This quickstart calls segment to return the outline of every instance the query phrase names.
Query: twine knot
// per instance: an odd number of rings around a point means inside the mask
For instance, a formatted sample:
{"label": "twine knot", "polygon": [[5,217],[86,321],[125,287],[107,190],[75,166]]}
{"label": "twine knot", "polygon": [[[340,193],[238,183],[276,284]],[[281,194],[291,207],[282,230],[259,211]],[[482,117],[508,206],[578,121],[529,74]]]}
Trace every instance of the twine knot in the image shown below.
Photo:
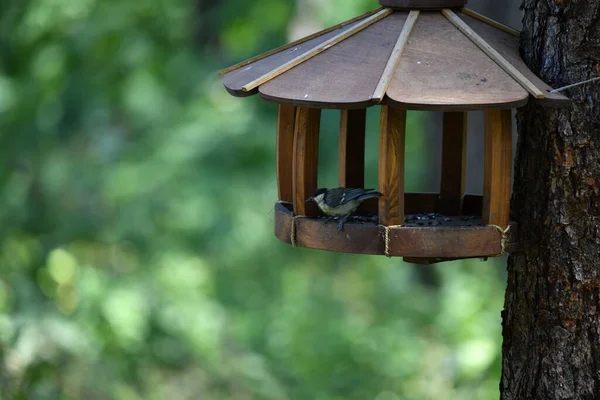
{"label": "twine knot", "polygon": [[291,245],[294,247],[298,247],[297,238],[297,226],[296,221],[301,218],[305,218],[305,216],[295,215],[294,216],[292,222],[290,238]]}
{"label": "twine knot", "polygon": [[507,254],[506,251],[506,247],[509,237],[509,232],[511,227],[510,225],[505,229],[500,226],[496,225],[489,225],[495,228],[501,235],[501,253],[496,256],[502,256]]}
{"label": "twine knot", "polygon": [[390,258],[393,256],[390,254],[390,250],[391,244],[390,246],[391,241],[390,236],[390,232],[392,228],[397,228],[403,226],[401,225],[391,225],[393,226],[380,225],[384,230],[384,235],[385,251],[384,253],[386,257]]}

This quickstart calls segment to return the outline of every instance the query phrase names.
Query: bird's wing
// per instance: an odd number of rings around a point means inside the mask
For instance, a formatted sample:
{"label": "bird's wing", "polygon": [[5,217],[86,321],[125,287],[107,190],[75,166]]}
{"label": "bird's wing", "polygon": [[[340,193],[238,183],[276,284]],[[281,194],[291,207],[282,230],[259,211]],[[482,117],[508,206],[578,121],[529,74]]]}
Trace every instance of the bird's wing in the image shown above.
{"label": "bird's wing", "polygon": [[373,189],[368,189],[356,188],[354,189],[347,189],[345,190],[339,203],[340,205],[345,204],[350,201],[354,200],[368,193],[369,192],[375,190]]}

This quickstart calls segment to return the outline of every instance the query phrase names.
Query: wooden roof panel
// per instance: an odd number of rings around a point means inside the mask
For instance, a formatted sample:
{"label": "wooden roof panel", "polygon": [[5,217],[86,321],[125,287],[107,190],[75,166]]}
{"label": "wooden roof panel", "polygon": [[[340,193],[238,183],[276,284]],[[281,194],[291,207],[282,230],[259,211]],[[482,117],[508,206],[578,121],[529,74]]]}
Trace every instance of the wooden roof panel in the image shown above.
{"label": "wooden roof panel", "polygon": [[442,14],[435,12],[422,12],[412,33],[401,60],[387,92],[387,101],[392,105],[408,109],[439,110],[443,111],[499,108],[501,109],[519,107],[526,103],[529,95],[527,91],[453,25]]}
{"label": "wooden roof panel", "polygon": [[566,106],[571,103],[569,98],[559,93],[549,93],[552,88],[539,78],[529,69],[520,56],[519,51],[519,40],[512,35],[501,30],[497,29],[462,12],[455,12],[463,21],[489,44],[530,81],[543,92],[546,98],[536,100],[550,106]]}
{"label": "wooden roof panel", "polygon": [[223,83],[228,92],[234,96],[243,97],[252,95],[257,93],[257,90],[246,92],[242,90],[243,86],[252,81],[295,58],[305,53],[335,36],[352,28],[360,22],[360,20],[343,26],[337,29],[327,32],[320,36],[311,39],[295,46],[249,64],[231,72],[224,76]]}
{"label": "wooden roof panel", "polygon": [[408,15],[408,12],[396,12],[374,24],[266,83],[259,88],[262,97],[273,102],[324,108],[363,108],[374,104],[371,100],[373,94]]}

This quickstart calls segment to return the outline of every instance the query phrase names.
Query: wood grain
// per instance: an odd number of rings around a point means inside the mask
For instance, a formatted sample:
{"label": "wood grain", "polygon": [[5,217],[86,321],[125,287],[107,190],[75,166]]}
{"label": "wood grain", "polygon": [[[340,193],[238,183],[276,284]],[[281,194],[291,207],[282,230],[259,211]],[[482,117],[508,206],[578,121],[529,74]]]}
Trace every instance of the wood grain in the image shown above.
{"label": "wood grain", "polygon": [[379,200],[379,220],[382,225],[390,226],[402,224],[404,219],[404,188],[406,111],[393,108],[384,104],[381,108],[379,150],[379,190],[383,195]]}
{"label": "wood grain", "polygon": [[293,161],[294,133],[296,113],[296,107],[285,105],[279,105],[278,110],[276,156],[276,165],[277,173],[278,193],[280,201],[293,202]]}
{"label": "wood grain", "polygon": [[462,200],[465,192],[466,182],[467,150],[467,112],[446,112],[443,116],[443,131],[442,150],[441,179],[438,212],[445,215],[460,215],[462,207]]}
{"label": "wood grain", "polygon": [[310,216],[317,216],[317,205],[313,202],[307,203],[306,200],[315,193],[318,187],[318,152],[321,110],[301,107],[297,109],[296,114],[294,137],[293,160],[293,188],[294,196],[293,207],[295,215]]}
{"label": "wood grain", "polygon": [[483,224],[496,225],[505,228],[509,223],[512,165],[512,115],[510,110],[491,110],[485,112],[484,186],[483,203]]}
{"label": "wood grain", "polygon": [[403,227],[391,230],[390,237],[391,242],[390,249],[391,256],[418,257],[430,257],[459,258],[492,255],[497,255],[501,253],[501,235],[497,230],[491,227],[459,227],[407,228]]}
{"label": "wood grain", "polygon": [[276,53],[270,55],[229,73],[223,77],[223,83],[228,92],[234,96],[243,97],[258,93],[258,90],[247,92],[243,90],[243,86],[286,63],[300,55],[304,54],[315,47],[348,30],[353,28],[358,22],[354,22],[326,33]]}
{"label": "wood grain", "polygon": [[366,109],[360,109],[358,110],[342,110],[340,121],[339,154],[339,183],[340,187],[353,188],[360,188],[364,187],[365,162],[365,140],[366,118]]}
{"label": "wood grain", "polygon": [[419,15],[419,11],[412,10],[409,14],[392,52],[372,97],[375,102],[380,103],[383,99],[399,62],[410,35]]}
{"label": "wood grain", "polygon": [[[501,251],[501,235],[494,227],[486,226],[477,227],[398,227],[390,228],[391,256],[426,258],[451,258],[455,259],[498,256]],[[300,218],[295,221],[297,246],[340,252],[376,255],[383,255],[385,251],[385,229],[381,226],[374,224],[351,222],[346,223],[342,232],[337,232],[337,224],[333,223],[324,224],[323,219],[313,218]],[[293,218],[292,210],[278,202],[275,206],[275,236],[284,242],[291,243],[291,229]],[[519,250],[517,223],[511,223],[510,235],[506,248],[507,252]]]}
{"label": "wood grain", "polygon": [[431,9],[454,8],[463,7],[468,2],[465,0],[380,0],[380,4],[383,6],[388,7],[399,9]]}
{"label": "wood grain", "polygon": [[326,41],[316,46],[303,54],[299,55],[291,60],[245,84],[242,88],[243,92],[248,92],[293,68],[298,65],[308,60],[343,41],[368,27],[373,24],[390,15],[393,11],[389,9],[383,9],[375,14],[358,22],[350,28]]}
{"label": "wood grain", "polygon": [[262,85],[259,90],[262,97],[272,102],[323,108],[350,109],[366,108],[374,105],[371,99],[408,14],[403,12],[396,12],[389,16],[318,55],[288,71],[284,74]]}
{"label": "wood grain", "polygon": [[[385,249],[381,227],[374,224],[360,224],[352,222],[345,223],[343,232],[338,232],[336,222],[325,224],[322,219],[308,218],[297,218],[296,223],[296,242],[298,246],[316,249],[340,252],[374,255],[384,254]],[[291,226],[293,218],[292,212],[279,202],[275,207],[275,234],[278,239],[291,244]]]}
{"label": "wood grain", "polygon": [[545,94],[545,99],[536,99],[537,102],[544,106],[555,107],[568,107],[571,103],[570,99],[562,94],[558,93],[549,93],[552,88],[538,77],[535,73],[530,70],[522,59],[519,52],[519,40],[508,33],[501,32],[485,23],[469,16],[463,13],[458,12],[457,14],[463,21],[492,46],[507,60]]}
{"label": "wood grain", "polygon": [[526,104],[529,96],[527,91],[439,13],[423,13],[418,19],[387,92],[387,103],[399,108],[444,111],[460,111],[519,107]]}
{"label": "wood grain", "polygon": [[302,38],[264,53],[246,60],[222,70],[218,71],[218,75],[223,75],[268,57],[274,54],[282,52],[296,46],[303,44],[308,41],[345,27],[355,22],[359,21],[379,12],[381,8],[373,10],[351,19],[332,26],[325,29]]}
{"label": "wood grain", "polygon": [[536,98],[541,99],[545,98],[545,94],[496,50],[479,35],[474,30],[452,11],[448,9],[443,9],[441,13],[486,54],[493,60],[506,72],[521,85],[532,95]]}

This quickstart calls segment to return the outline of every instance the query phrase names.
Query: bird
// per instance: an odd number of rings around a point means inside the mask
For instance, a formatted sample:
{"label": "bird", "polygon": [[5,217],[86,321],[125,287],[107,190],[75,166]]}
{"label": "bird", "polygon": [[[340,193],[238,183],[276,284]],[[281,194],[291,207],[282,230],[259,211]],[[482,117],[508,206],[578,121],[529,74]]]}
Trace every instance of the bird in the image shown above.
{"label": "bird", "polygon": [[308,198],[306,202],[312,201],[316,203],[321,211],[328,217],[325,222],[327,222],[337,217],[341,218],[338,224],[338,231],[342,231],[344,224],[347,220],[356,210],[363,201],[370,198],[381,197],[383,194],[372,189],[338,187],[331,189],[321,188],[316,191],[314,195]]}

